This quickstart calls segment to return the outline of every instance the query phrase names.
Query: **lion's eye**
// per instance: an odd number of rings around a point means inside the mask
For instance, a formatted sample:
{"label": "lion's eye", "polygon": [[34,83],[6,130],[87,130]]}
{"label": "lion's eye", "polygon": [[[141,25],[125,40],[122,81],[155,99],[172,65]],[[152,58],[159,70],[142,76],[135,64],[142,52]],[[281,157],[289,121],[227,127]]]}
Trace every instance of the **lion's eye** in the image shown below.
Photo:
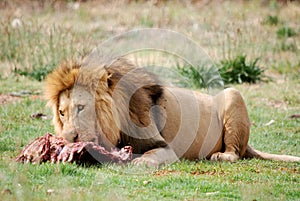
{"label": "lion's eye", "polygon": [[84,105],[78,105],[77,108],[78,114],[80,112],[84,109]]}
{"label": "lion's eye", "polygon": [[62,118],[64,115],[63,111],[61,110],[59,110],[59,113]]}

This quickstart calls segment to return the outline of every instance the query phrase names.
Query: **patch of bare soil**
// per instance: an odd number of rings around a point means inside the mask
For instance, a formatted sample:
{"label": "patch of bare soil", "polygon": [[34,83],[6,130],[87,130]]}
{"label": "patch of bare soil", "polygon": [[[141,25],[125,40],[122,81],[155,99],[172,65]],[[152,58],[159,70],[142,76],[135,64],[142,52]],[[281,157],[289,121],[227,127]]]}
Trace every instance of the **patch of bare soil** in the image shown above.
{"label": "patch of bare soil", "polygon": [[18,97],[6,94],[0,94],[0,105],[3,105],[8,103],[15,102],[21,99],[19,98],[21,97]]}

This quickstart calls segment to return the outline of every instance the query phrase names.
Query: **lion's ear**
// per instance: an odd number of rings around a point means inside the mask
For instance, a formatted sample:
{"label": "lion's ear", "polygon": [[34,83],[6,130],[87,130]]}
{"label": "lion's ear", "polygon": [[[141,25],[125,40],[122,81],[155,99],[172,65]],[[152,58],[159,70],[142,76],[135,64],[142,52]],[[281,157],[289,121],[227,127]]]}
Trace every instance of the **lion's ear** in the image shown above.
{"label": "lion's ear", "polygon": [[107,71],[106,71],[102,77],[101,77],[100,81],[107,84],[107,85],[110,89],[113,85],[112,73],[111,73]]}
{"label": "lion's ear", "polygon": [[113,83],[112,74],[110,73],[108,73],[107,79],[108,87],[111,88],[112,87],[114,82]]}

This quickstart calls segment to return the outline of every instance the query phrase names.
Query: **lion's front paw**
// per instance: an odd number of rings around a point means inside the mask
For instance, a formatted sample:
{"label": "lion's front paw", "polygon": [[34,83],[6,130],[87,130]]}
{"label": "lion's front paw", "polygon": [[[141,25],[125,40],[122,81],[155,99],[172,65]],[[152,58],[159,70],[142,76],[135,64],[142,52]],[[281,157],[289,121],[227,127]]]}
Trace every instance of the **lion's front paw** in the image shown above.
{"label": "lion's front paw", "polygon": [[234,154],[236,153],[226,152],[224,153],[218,152],[216,153],[215,153],[211,156],[210,160],[215,161],[225,161],[234,162],[238,160],[239,159],[238,155]]}
{"label": "lion's front paw", "polygon": [[136,158],[133,160],[132,161],[133,164],[138,166],[142,166],[144,165],[148,167],[159,167],[160,164],[159,163],[157,160],[149,158],[150,157],[139,157],[137,158]]}

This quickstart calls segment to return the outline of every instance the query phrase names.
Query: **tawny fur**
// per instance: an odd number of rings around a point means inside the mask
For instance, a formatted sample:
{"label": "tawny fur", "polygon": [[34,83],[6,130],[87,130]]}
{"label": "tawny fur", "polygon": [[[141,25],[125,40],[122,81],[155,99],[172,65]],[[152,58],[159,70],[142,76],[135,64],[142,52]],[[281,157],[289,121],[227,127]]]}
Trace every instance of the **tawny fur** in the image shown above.
{"label": "tawny fur", "polygon": [[80,66],[81,65],[77,63],[72,61],[68,62],[65,61],[56,68],[52,73],[48,75],[46,79],[45,90],[45,97],[48,101],[48,107],[52,107],[54,116],[53,121],[55,127],[55,131],[58,133],[61,132],[63,124],[62,123],[59,118],[59,113],[58,109],[59,101],[59,95],[64,91],[72,89],[77,78]]}
{"label": "tawny fur", "polygon": [[[96,116],[96,122],[95,131],[91,130],[85,139],[79,136],[85,133],[72,133],[77,139],[92,140],[97,139],[99,144],[121,147],[127,145],[132,145],[134,153],[144,155],[134,160],[136,164],[144,163],[155,166],[176,161],[178,156],[191,160],[207,158],[213,160],[235,161],[242,157],[289,161],[300,161],[299,157],[268,154],[254,150],[248,144],[250,129],[250,122],[245,104],[240,93],[233,89],[227,89],[213,97],[193,91],[184,89],[165,87],[156,76],[140,68],[136,67],[125,59],[120,58],[114,61],[83,65],[73,62],[64,62],[47,77],[46,82],[45,93],[49,106],[53,108],[53,121],[57,135],[63,135],[67,129],[63,122],[59,111],[61,98],[70,101],[81,101],[74,94],[86,91],[93,97]],[[194,122],[194,126],[185,128],[184,133],[177,136],[182,121],[180,112],[185,112],[187,108],[190,113],[190,118],[197,117],[194,112],[200,111],[200,122]],[[212,140],[212,148],[203,141],[210,132],[218,137]],[[77,119],[69,119],[68,124],[75,128]],[[188,149],[182,149],[183,145],[189,139],[191,139]],[[165,111],[158,110],[154,112],[150,110],[157,105]],[[188,132],[193,129],[197,132],[194,136]],[[183,98],[183,105],[178,104],[178,99]],[[163,118],[167,118],[166,122],[162,123]],[[180,107],[186,108],[182,111]],[[199,110],[194,109],[199,106]],[[73,109],[68,111],[72,113]]]}

